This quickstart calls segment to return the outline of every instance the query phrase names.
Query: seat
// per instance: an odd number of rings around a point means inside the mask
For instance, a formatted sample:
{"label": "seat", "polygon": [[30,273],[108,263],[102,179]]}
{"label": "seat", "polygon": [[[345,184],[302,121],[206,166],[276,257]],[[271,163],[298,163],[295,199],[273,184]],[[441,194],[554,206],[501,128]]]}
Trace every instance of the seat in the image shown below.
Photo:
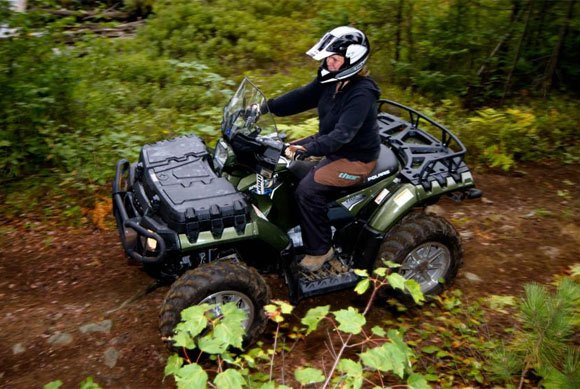
{"label": "seat", "polygon": [[372,185],[381,179],[397,173],[399,168],[399,162],[394,152],[387,146],[381,143],[380,151],[376,166],[366,179],[361,183],[352,187],[352,191],[356,191]]}

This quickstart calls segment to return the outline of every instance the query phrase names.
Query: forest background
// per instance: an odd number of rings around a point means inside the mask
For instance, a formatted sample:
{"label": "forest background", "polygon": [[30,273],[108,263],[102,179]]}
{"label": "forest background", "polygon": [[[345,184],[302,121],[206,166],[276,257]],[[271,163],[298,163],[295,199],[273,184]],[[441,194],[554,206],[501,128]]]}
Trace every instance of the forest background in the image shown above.
{"label": "forest background", "polygon": [[[121,157],[135,159],[142,144],[186,133],[197,133],[210,142],[218,137],[222,110],[237,83],[245,76],[251,77],[267,96],[274,96],[306,83],[315,76],[318,64],[304,54],[325,32],[338,25],[352,25],[366,32],[372,45],[370,70],[382,89],[382,97],[403,103],[426,113],[456,132],[468,147],[471,162],[509,170],[521,161],[555,159],[567,163],[580,160],[578,118],[580,30],[578,2],[574,0],[364,0],[306,1],[220,0],[30,1],[26,13],[11,12],[5,0],[0,0],[0,24],[12,30],[0,40],[0,172],[2,213],[10,217],[37,206],[49,217],[62,215],[71,222],[82,220],[83,210],[108,192],[115,162]],[[317,131],[313,112],[281,123],[290,136]],[[120,27],[132,27],[112,40],[107,33]]]}

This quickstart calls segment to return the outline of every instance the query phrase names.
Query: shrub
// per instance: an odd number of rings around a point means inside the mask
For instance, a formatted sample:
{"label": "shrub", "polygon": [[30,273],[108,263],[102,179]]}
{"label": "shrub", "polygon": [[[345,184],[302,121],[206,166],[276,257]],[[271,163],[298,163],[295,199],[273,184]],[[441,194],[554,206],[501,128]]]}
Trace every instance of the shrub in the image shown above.
{"label": "shrub", "polygon": [[[369,278],[366,271],[354,271],[362,278],[354,291],[363,295],[372,285],[372,291],[363,313],[352,307],[332,312],[329,305],[310,309],[302,319],[303,328],[293,330],[289,337],[298,341],[316,330],[321,322],[326,321],[333,327],[338,346],[334,351],[332,362],[324,372],[316,366],[304,366],[294,369],[294,379],[302,385],[321,384],[324,389],[330,385],[361,389],[364,380],[368,383],[375,381],[383,385],[384,379],[390,375],[392,379],[401,380],[406,378],[407,385],[412,388],[429,388],[423,376],[413,372],[411,363],[414,353],[405,343],[401,334],[393,329],[386,331],[378,326],[365,330],[366,316],[379,289],[388,284],[395,288],[408,291],[418,303],[423,300],[418,284],[397,274],[386,274],[388,269],[380,268],[375,271],[376,277]],[[206,387],[210,381],[217,387],[240,388],[245,386],[268,388],[289,388],[284,384],[280,385],[273,375],[277,354],[288,352],[290,348],[279,343],[281,325],[294,308],[286,302],[274,300],[265,309],[270,319],[277,324],[273,347],[267,350],[257,347],[240,356],[228,351],[231,347],[241,348],[245,313],[232,302],[220,307],[221,317],[208,314],[213,308],[208,304],[193,306],[182,311],[182,323],[178,324],[173,340],[175,345],[183,348],[185,359],[175,353],[168,360],[165,370],[166,375],[174,376],[178,387]],[[217,361],[217,369],[206,370],[196,362],[200,359],[190,358],[189,353],[193,348]],[[353,346],[361,351],[354,360],[343,356]]]}
{"label": "shrub", "polygon": [[534,284],[525,285],[525,296],[521,301],[518,308],[521,327],[516,331],[512,340],[493,355],[492,368],[496,375],[507,383],[512,384],[514,376],[519,375],[520,388],[527,374],[531,371],[542,378],[542,385],[548,388],[574,388],[580,378],[580,362],[578,346],[573,344],[572,338],[579,325],[580,304],[580,284],[568,278],[564,278],[559,284],[555,293],[550,293],[545,286]]}

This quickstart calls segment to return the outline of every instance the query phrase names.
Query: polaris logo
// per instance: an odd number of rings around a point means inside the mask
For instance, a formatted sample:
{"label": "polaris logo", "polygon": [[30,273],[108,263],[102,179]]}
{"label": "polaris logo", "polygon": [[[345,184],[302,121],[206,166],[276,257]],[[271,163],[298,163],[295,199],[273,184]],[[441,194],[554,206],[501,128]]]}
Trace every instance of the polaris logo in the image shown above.
{"label": "polaris logo", "polygon": [[386,171],[376,174],[372,176],[368,177],[367,181],[372,181],[384,176],[390,174],[390,170],[386,170]]}

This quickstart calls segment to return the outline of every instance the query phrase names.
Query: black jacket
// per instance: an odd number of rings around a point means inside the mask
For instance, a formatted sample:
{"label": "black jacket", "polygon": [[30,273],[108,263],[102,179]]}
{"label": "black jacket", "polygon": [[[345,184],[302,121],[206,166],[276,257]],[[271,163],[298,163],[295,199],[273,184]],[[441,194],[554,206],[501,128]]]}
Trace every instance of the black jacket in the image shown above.
{"label": "black jacket", "polygon": [[292,91],[279,97],[268,101],[268,110],[278,116],[285,116],[299,113],[317,107],[319,118],[319,133],[294,143],[305,146],[308,155],[315,156],[325,156],[330,159],[346,158],[352,161],[370,162],[377,159],[380,148],[380,138],[378,133],[377,114],[375,103],[380,95],[380,90],[374,81],[367,77],[355,77],[337,93],[336,83],[320,84],[316,79],[307,85]]}

